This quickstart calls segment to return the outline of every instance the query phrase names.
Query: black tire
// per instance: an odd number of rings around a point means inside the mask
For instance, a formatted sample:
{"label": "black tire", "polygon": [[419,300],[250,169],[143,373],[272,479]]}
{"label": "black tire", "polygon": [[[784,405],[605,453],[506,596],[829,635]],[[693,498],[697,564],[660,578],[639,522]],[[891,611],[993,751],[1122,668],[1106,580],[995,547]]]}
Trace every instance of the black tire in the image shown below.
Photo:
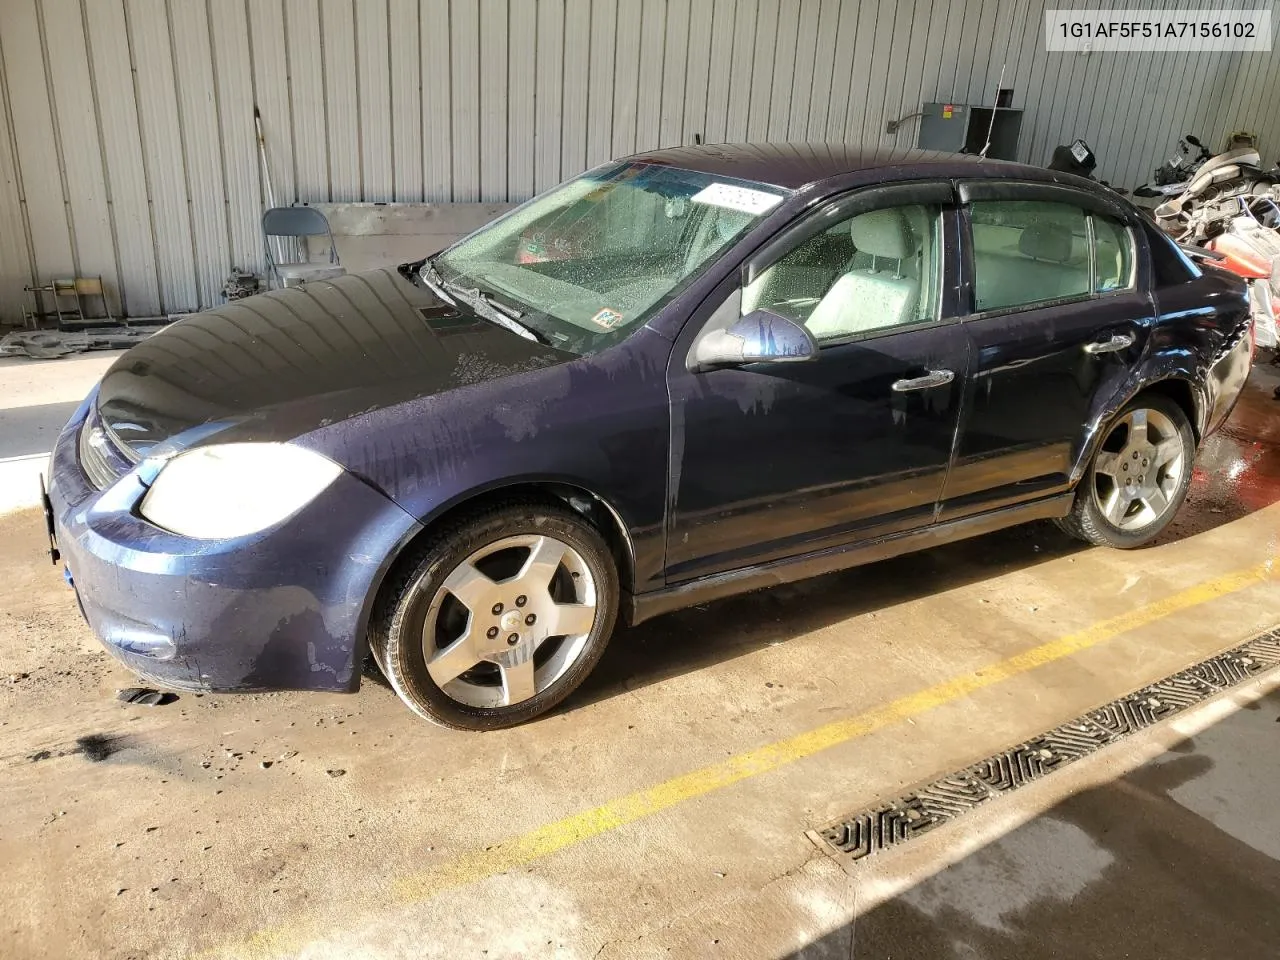
{"label": "black tire", "polygon": [[1059,527],[1071,536],[1091,544],[1121,549],[1131,549],[1143,546],[1159,536],[1172,521],[1183,503],[1190,485],[1196,448],[1194,433],[1186,414],[1177,403],[1160,394],[1145,394],[1135,398],[1117,414],[1104,433],[1104,441],[1114,426],[1135,410],[1145,409],[1158,412],[1172,422],[1182,445],[1183,466],[1164,512],[1152,522],[1138,529],[1123,529],[1105,517],[1094,494],[1095,466],[1105,450],[1100,445],[1078,485],[1071,511],[1067,516],[1055,521]]}
{"label": "black tire", "polygon": [[[493,730],[519,725],[557,706],[586,678],[603,654],[615,625],[619,596],[619,580],[616,566],[606,541],[583,517],[566,507],[547,502],[509,502],[474,512],[427,535],[399,564],[382,591],[370,625],[370,645],[373,657],[400,698],[418,715],[439,725],[462,730]],[[596,616],[583,647],[565,673],[530,698],[507,706],[478,707],[456,700],[435,683],[427,669],[422,633],[429,606],[447,577],[473,553],[504,538],[528,534],[551,536],[573,548],[586,564],[595,583]]]}

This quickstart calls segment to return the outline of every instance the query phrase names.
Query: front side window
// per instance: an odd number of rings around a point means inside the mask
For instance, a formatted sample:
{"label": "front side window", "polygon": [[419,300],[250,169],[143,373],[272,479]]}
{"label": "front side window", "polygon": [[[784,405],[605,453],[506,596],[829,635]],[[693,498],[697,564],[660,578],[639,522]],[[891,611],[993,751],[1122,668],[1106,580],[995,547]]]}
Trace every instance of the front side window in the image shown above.
{"label": "front side window", "polygon": [[451,247],[432,262],[446,283],[480,290],[521,314],[520,320],[558,347],[582,354],[597,351],[625,337],[671,299],[722,252],[769,213],[787,193],[772,186],[659,165],[623,162],[596,169],[549,191]]}
{"label": "front side window", "polygon": [[940,256],[939,233],[940,209],[934,205],[911,204],[868,211],[845,220],[804,241],[773,264],[742,291],[742,314],[764,309],[805,325],[819,343],[891,328],[904,327],[934,320],[938,310]]}

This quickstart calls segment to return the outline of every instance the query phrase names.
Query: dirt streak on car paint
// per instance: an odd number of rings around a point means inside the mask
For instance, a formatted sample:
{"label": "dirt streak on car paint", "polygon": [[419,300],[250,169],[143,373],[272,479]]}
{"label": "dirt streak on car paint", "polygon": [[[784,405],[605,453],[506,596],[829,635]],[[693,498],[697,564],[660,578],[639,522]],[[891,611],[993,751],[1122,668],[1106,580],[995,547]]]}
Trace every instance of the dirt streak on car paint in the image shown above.
{"label": "dirt streak on car paint", "polygon": [[[527,865],[598,836],[714,792],[950,704],[986,688],[1096,646],[1180,612],[1260,584],[1278,580],[1277,556],[1263,563],[1210,580],[996,662],[968,674],[959,675],[859,714],[829,723],[606,802],[495,845],[467,853],[427,871],[400,879],[393,887],[395,901],[406,904],[426,901],[440,894]],[[243,941],[218,946],[196,955],[202,960],[218,957],[267,958],[296,952],[325,936],[328,925],[320,919],[304,918],[296,924],[257,931]]]}

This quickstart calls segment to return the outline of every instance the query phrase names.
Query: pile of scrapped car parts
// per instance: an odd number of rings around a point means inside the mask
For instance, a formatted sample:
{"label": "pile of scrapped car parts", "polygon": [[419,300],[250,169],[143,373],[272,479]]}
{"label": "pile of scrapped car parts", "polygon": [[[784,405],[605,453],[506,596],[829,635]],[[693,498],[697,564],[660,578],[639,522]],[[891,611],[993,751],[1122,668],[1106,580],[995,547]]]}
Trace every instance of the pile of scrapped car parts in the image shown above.
{"label": "pile of scrapped car parts", "polygon": [[74,331],[53,330],[17,331],[0,338],[0,356],[23,356],[35,359],[53,359],[93,350],[127,349],[149,337],[166,325],[162,323],[123,326],[95,327]]}
{"label": "pile of scrapped car parts", "polygon": [[1268,669],[1280,667],[1280,629],[1277,629],[1089,712],[1025,742],[987,758],[963,770],[934,781],[895,800],[849,816],[816,833],[840,858],[856,861],[911,840],[957,818],[989,800],[1008,793],[1115,742],[1155,724]]}

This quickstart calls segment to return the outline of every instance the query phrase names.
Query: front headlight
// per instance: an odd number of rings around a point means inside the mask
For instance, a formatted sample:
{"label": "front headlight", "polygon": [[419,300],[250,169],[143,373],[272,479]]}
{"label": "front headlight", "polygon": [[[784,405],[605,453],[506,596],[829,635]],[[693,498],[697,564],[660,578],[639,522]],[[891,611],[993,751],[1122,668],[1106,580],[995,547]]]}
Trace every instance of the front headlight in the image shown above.
{"label": "front headlight", "polygon": [[304,507],[338,477],[343,468],[323,455],[286,443],[232,443],[198,448],[178,455],[165,463],[140,504],[140,512],[149,522],[180,535],[200,539],[228,539],[255,533],[282,521]]}

